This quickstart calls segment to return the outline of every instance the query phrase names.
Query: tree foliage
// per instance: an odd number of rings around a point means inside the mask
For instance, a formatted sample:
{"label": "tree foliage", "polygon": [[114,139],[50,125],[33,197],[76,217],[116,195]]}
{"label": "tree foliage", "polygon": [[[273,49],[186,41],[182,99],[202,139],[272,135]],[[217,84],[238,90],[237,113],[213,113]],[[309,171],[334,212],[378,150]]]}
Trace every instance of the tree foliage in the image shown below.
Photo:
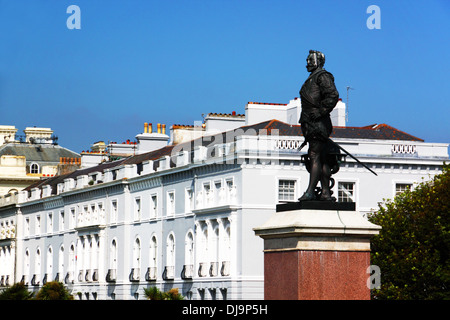
{"label": "tree foliage", "polygon": [[178,292],[178,288],[173,288],[166,292],[164,292],[160,291],[157,287],[152,287],[148,288],[144,288],[144,293],[148,300],[182,300],[184,299],[182,295]]}
{"label": "tree foliage", "polygon": [[32,299],[34,294],[33,292],[29,292],[27,288],[23,282],[13,284],[11,287],[8,287],[3,291],[0,294],[0,300],[28,300]]}
{"label": "tree foliage", "polygon": [[56,281],[50,281],[52,282],[48,282],[44,285],[42,287],[39,291],[36,296],[36,300],[73,300],[73,297],[63,283]]}
{"label": "tree foliage", "polygon": [[380,234],[372,239],[371,246],[371,263],[380,267],[381,273],[381,288],[372,290],[372,296],[376,299],[412,299],[416,300],[429,299],[450,299],[450,262],[449,258],[450,240],[450,165],[444,165],[442,174],[437,175],[430,181],[421,183],[412,191],[408,190],[379,206],[379,210],[369,217],[370,221],[382,227]]}

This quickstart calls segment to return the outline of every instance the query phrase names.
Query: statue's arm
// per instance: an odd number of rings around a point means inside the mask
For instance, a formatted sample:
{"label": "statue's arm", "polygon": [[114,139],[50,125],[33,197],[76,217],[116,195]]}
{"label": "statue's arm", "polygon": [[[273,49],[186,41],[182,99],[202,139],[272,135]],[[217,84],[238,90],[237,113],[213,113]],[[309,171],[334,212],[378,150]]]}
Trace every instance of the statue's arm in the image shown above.
{"label": "statue's arm", "polygon": [[320,75],[317,80],[320,88],[322,98],[320,103],[322,116],[323,115],[329,114],[337,104],[339,98],[339,94],[335,86],[334,77],[329,73],[327,72]]}

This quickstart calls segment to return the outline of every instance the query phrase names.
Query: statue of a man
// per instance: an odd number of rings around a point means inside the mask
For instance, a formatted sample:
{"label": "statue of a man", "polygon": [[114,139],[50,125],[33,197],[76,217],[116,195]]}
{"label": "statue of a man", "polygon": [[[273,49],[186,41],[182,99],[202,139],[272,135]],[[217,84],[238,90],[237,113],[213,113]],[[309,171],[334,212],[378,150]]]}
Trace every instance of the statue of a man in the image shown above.
{"label": "statue of a man", "polygon": [[322,191],[319,200],[331,201],[335,199],[331,197],[330,184],[331,171],[329,165],[326,160],[327,143],[332,130],[332,125],[330,115],[331,112],[338,102],[339,94],[335,86],[333,75],[324,69],[325,57],[322,52],[310,50],[308,55],[306,68],[310,75],[302,86],[300,92],[302,108],[300,120],[301,127],[305,140],[309,144],[308,155],[310,163],[310,181],[307,189],[299,201],[317,200],[314,191],[320,180]]}

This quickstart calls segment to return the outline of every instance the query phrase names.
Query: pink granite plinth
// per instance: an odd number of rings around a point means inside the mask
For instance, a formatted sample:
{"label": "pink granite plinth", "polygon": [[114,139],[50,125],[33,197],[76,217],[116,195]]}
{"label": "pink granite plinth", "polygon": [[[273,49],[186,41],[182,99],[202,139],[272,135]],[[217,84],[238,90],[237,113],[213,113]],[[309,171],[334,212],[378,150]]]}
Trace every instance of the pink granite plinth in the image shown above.
{"label": "pink granite plinth", "polygon": [[368,275],[366,271],[370,264],[370,252],[319,251],[293,250],[295,251],[271,252],[264,252],[264,275],[265,281],[264,292],[266,300],[370,300],[370,291],[367,286]]}
{"label": "pink granite plinth", "polygon": [[264,239],[264,291],[265,299],[278,300],[370,300],[370,289],[366,286],[369,275],[367,271],[370,264],[370,238],[379,233],[380,227],[369,222],[356,211],[324,210],[301,209],[278,212],[261,226],[253,229],[256,235]]}

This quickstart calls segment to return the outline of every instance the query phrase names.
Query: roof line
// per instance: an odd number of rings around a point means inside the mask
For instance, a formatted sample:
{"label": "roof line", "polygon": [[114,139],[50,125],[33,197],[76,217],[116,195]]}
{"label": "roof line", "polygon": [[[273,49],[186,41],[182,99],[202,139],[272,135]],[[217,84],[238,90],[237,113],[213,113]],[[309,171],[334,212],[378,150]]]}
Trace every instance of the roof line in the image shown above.
{"label": "roof line", "polygon": [[415,136],[412,135],[403,131],[386,124],[382,123],[384,124],[380,124],[379,127],[385,127],[396,130],[397,131],[410,136],[414,138],[423,142],[424,142],[424,140]]}
{"label": "roof line", "polygon": [[249,102],[246,104],[252,104],[267,105],[273,105],[282,106],[286,106],[289,104],[279,103],[274,103],[258,102]]}

